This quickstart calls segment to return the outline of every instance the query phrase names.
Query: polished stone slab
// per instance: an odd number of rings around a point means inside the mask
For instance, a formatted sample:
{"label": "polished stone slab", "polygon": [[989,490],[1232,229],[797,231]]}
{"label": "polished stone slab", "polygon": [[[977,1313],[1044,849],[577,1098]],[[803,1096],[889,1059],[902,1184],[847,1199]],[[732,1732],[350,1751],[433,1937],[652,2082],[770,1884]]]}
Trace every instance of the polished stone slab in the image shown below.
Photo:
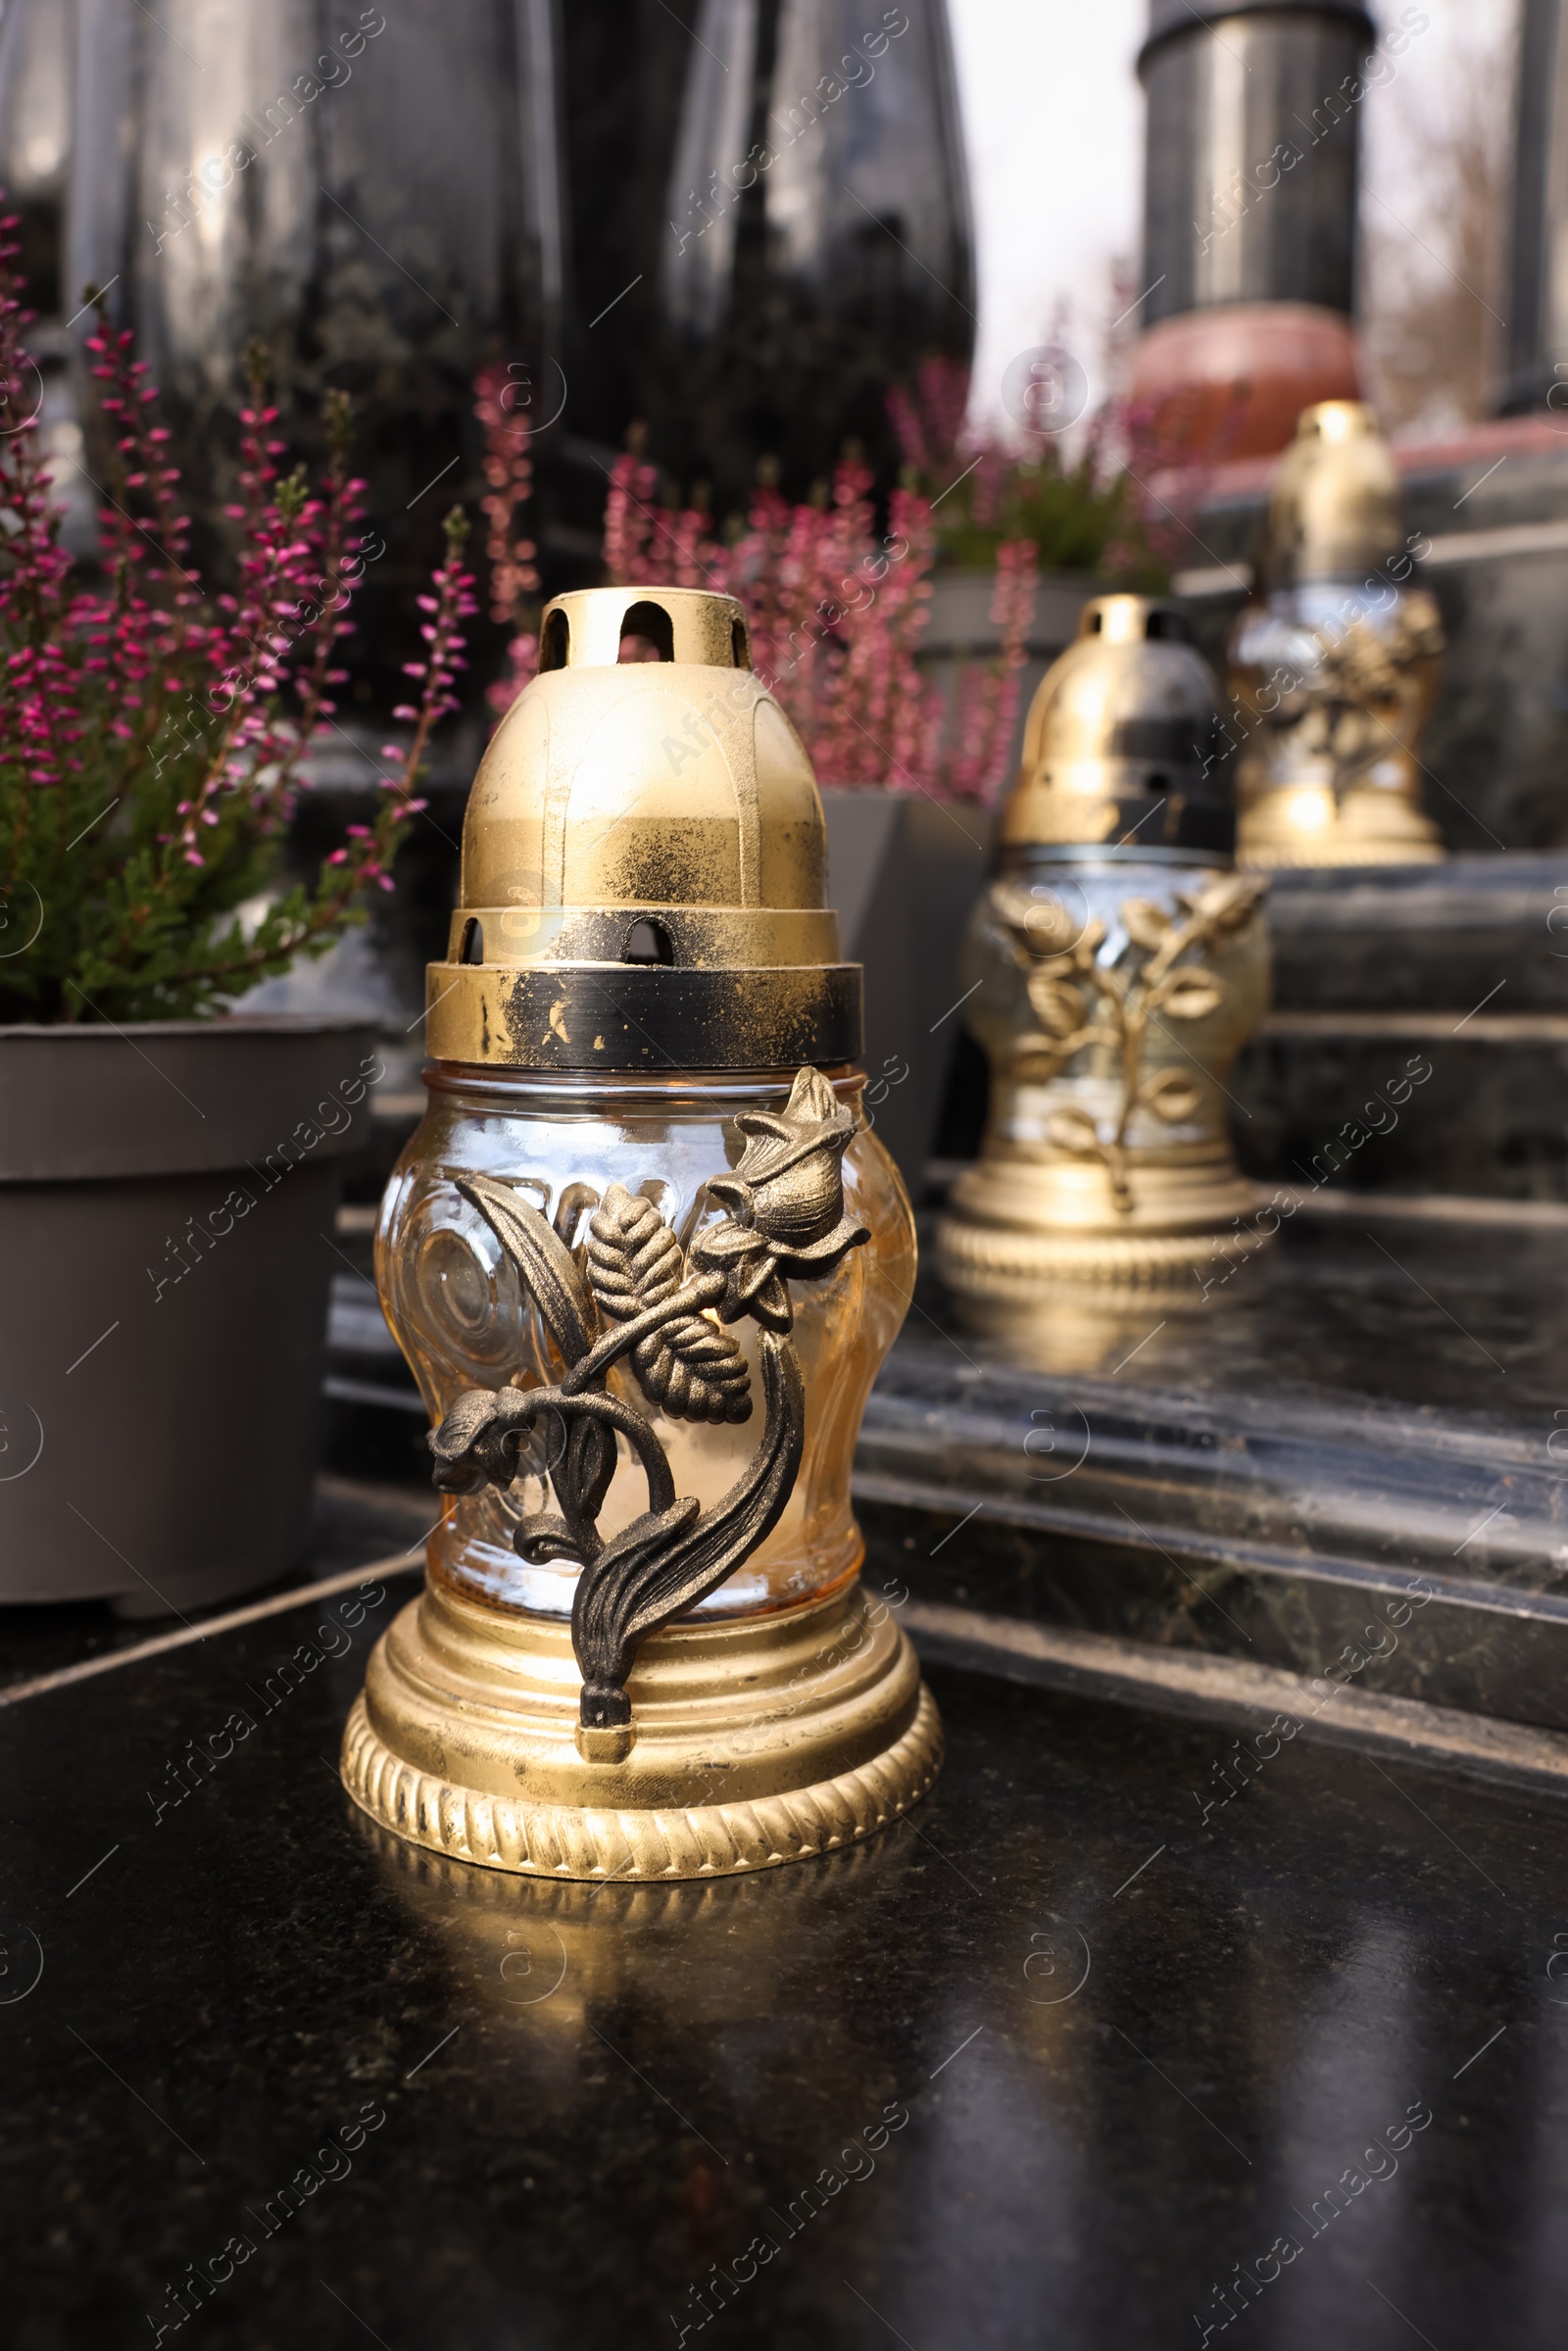
{"label": "polished stone slab", "polygon": [[1452,1008],[1434,1011],[1281,1011],[1242,1053],[1229,1080],[1233,1133],[1243,1170],[1262,1181],[1296,1184],[1331,1179],[1355,1190],[1568,1201],[1568,1012],[1474,1013]]}
{"label": "polished stone slab", "polygon": [[1544,852],[1456,856],[1440,864],[1285,870],[1272,875],[1267,906],[1275,958],[1275,1005],[1294,1010],[1431,1010],[1451,1007],[1454,1021],[1485,1001],[1496,1014],[1568,1008],[1568,853]]}
{"label": "polished stone slab", "polygon": [[1290,1214],[1272,1252],[1245,1263],[1196,1252],[1191,1290],[1114,1305],[1067,1291],[1016,1316],[963,1309],[928,1276],[867,1407],[856,1468],[857,1504],[876,1575],[929,1600],[1314,1677],[1334,1668],[1386,1694],[1568,1731],[1568,1286],[1563,1234],[1515,1225],[1381,1217]]}
{"label": "polished stone slab", "polygon": [[1568,857],[1544,853],[1456,857],[1440,865],[1283,871],[1272,878],[1267,911],[1275,959],[1274,1010],[1261,1032],[1245,1050],[1230,1083],[1238,1147],[1246,1171],[1277,1181],[1311,1180],[1324,1154],[1351,1188],[1568,1200],[1568,1124],[1561,1114],[1568,1065]]}
{"label": "polished stone slab", "polygon": [[[376,1832],[344,1798],[332,1762],[369,1640],[411,1578],[349,1624],[312,1605],[0,1710],[6,1941],[0,2026],[6,2079],[4,2308],[17,2351],[82,2351],[185,2340],[230,2351],[379,2341],[389,2351],[731,2342],[780,2351],[1105,2351],[1215,2339],[1223,2316],[1274,2351],[1382,2351],[1411,2338],[1555,2351],[1568,2274],[1562,2149],[1568,2142],[1568,1811],[1257,1732],[1241,1751],[1230,1734],[938,1668],[950,1757],[932,1799],[871,1846],[748,1880],[651,1888],[529,1884],[428,1859]],[[310,1648],[319,1660],[280,1695],[282,1662]],[[255,1726],[224,1755],[236,1713]]]}

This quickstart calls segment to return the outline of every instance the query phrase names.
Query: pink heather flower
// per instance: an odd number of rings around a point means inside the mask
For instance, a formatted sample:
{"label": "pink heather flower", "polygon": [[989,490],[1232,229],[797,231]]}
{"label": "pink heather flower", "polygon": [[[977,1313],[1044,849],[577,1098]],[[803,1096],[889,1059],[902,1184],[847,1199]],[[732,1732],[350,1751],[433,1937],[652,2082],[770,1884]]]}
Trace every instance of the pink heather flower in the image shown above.
{"label": "pink heather flower", "polygon": [[[112,427],[109,491],[99,511],[101,571],[86,586],[60,539],[62,517],[31,423],[0,438],[0,769],[14,778],[4,816],[10,854],[55,856],[77,821],[74,804],[41,823],[38,808],[68,779],[82,777],[82,818],[105,797],[123,811],[75,852],[71,880],[83,904],[107,905],[119,1001],[136,1000],[140,942],[188,941],[193,970],[148,984],[172,1010],[206,1009],[237,970],[230,915],[194,913],[181,932],[183,909],[234,904],[254,844],[275,836],[293,807],[302,756],[332,710],[355,582],[348,567],[366,543],[365,480],[350,473],[338,447],[323,478],[302,499],[280,481],[276,407],[253,395],[242,409],[236,498],[226,512],[239,528],[233,585],[214,598],[190,569],[188,519],[175,500],[181,470],[168,461],[170,429],[156,419],[157,392],[128,333],[96,322],[84,341],[102,416]],[[478,609],[456,557],[462,535],[449,526],[447,559],[417,602],[429,660],[409,666],[421,685],[419,704],[401,707],[416,732],[373,825],[356,826],[324,861],[329,874],[280,952],[327,941],[348,917],[356,893],[392,887],[392,864],[406,824],[425,804],[412,798],[434,724],[459,706],[454,684],[466,664],[463,622]],[[15,217],[0,218],[0,390],[27,380]],[[83,945],[84,975],[101,950]],[[221,832],[203,855],[202,831]],[[262,962],[276,962],[270,937]]]}

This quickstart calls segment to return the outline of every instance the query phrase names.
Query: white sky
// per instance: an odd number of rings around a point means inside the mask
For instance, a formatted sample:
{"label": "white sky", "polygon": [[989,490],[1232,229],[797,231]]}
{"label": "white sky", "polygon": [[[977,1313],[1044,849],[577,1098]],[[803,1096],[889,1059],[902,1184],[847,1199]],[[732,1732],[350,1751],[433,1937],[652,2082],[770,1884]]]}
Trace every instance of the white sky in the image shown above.
{"label": "white sky", "polygon": [[[1119,257],[1136,266],[1141,238],[1144,104],[1133,65],[1148,22],[1147,0],[949,0],[968,149],[978,246],[980,296],[973,405],[977,418],[999,416],[998,384],[1010,358],[1046,337],[1058,303],[1070,306],[1069,341],[1090,375],[1092,402],[1101,398],[1100,367],[1112,262]],[[1373,91],[1367,101],[1363,151],[1367,190],[1407,220],[1397,122],[1404,108],[1441,107],[1463,51],[1499,54],[1514,20],[1516,0],[1421,0],[1431,27],[1413,42],[1402,64],[1403,90]],[[1381,24],[1396,23],[1401,8],[1376,0],[1371,11]]]}

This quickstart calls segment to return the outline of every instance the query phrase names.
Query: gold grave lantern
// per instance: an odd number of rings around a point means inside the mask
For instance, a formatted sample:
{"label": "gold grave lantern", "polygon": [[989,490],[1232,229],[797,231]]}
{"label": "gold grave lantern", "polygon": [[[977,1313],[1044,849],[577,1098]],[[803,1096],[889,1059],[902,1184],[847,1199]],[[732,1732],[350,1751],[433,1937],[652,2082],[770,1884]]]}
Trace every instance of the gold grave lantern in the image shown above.
{"label": "gold grave lantern", "polygon": [[1233,1253],[1261,1247],[1253,1189],[1238,1172],[1228,1131],[1225,1081],[1233,1058],[1267,1010],[1271,962],[1261,902],[1267,883],[1232,871],[1233,816],[1215,754],[1216,688],[1176,609],[1146,597],[1111,594],[1085,605],[1077,638],[1042,680],[1029,713],[1019,773],[1001,813],[996,869],[971,922],[961,979],[971,990],[966,1018],[992,1063],[991,1110],[979,1160],[956,1179],[938,1232],[939,1265],[958,1293],[1006,1302],[1039,1284],[1193,1285],[1218,1237]]}
{"label": "gold grave lantern", "polygon": [[[378,1292],[426,1402],[445,1515],[427,1543],[426,1587],[378,1643],[344,1738],[344,1784],[370,1816],[419,1845],[494,1869],[571,1879],[684,1879],[753,1870],[856,1842],[923,1795],[940,1762],[940,1725],[906,1636],[861,1588],[849,1474],[864,1397],[906,1313],[916,1262],[912,1217],[897,1169],[860,1115],[860,969],[843,961],[837,916],[826,907],[824,817],[805,749],[751,666],[743,608],[707,592],[644,587],[569,593],[546,609],[540,672],[497,730],[470,794],[449,957],[427,973],[428,1111],[390,1180],[376,1237]],[[627,635],[659,658],[622,661]]]}
{"label": "gold grave lantern", "polygon": [[1413,578],[1415,535],[1404,534],[1396,465],[1370,407],[1332,400],[1306,409],[1278,470],[1270,502],[1265,549],[1253,597],[1234,627],[1229,654],[1230,683],[1240,740],[1237,756],[1238,857],[1243,866],[1268,867],[1436,861],[1446,856],[1436,827],[1423,811],[1418,743],[1437,693],[1445,639],[1436,602]]}

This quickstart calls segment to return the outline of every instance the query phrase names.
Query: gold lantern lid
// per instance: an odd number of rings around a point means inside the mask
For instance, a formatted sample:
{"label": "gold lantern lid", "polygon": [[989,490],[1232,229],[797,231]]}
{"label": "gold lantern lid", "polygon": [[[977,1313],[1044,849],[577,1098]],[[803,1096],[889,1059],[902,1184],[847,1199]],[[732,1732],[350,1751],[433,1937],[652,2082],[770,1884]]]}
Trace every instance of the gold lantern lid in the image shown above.
{"label": "gold lantern lid", "polygon": [[1266,546],[1257,583],[1265,590],[1317,581],[1364,577],[1404,548],[1398,477],[1390,447],[1379,431],[1374,409],[1356,401],[1324,401],[1302,411],[1295,439],[1279,465],[1270,500]]}
{"label": "gold lantern lid", "polygon": [[[843,961],[838,916],[825,906],[825,822],[808,757],[786,715],[753,670],[744,607],[730,597],[682,588],[631,587],[575,591],[553,600],[542,616],[540,671],[508,712],[477,770],[465,821],[460,895],[446,960],[427,967],[427,1045],[437,1060],[561,1072],[778,1069],[854,1060],[861,1050],[861,967]],[[624,638],[639,638],[655,658],[621,661]]]}
{"label": "gold lantern lid", "polygon": [[1083,607],[1076,638],[1042,679],[1029,710],[1019,770],[1000,817],[1001,865],[1004,872],[1049,855],[1226,857],[1234,846],[1234,810],[1216,758],[1217,688],[1212,673],[1191,642],[1186,616],[1168,602],[1119,593],[1093,599]]}

